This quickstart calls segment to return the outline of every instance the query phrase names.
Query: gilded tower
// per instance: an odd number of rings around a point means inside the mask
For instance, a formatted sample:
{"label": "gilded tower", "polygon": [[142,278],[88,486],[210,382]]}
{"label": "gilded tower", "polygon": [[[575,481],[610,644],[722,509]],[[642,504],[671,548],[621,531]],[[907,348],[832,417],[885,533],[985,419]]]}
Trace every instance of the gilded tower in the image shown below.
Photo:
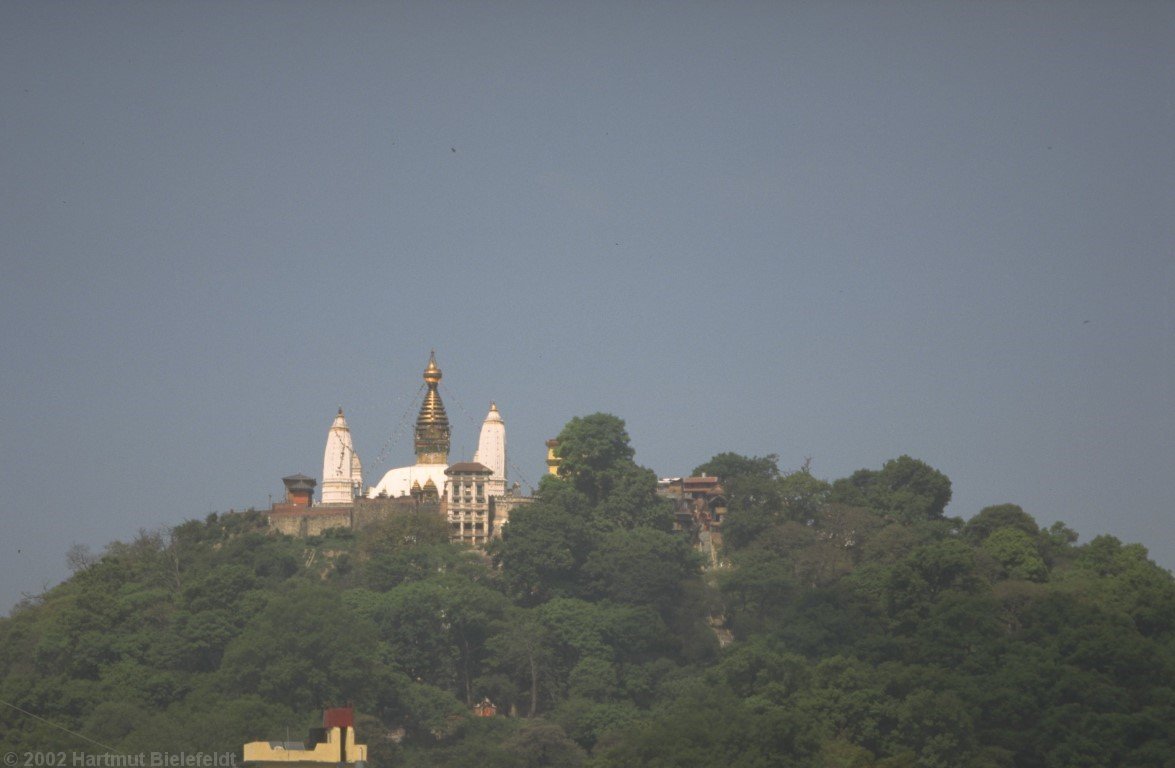
{"label": "gilded tower", "polygon": [[414,441],[417,464],[448,464],[451,430],[445,409],[437,388],[443,374],[436,363],[434,350],[423,374],[428,390],[423,400],[414,431]]}

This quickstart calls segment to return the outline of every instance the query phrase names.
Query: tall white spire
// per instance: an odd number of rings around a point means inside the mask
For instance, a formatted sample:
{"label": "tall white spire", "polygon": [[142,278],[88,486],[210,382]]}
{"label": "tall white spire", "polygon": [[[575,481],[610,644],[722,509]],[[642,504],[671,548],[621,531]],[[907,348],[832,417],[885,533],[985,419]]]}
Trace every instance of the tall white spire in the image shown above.
{"label": "tall white spire", "polygon": [[322,504],[351,504],[362,485],[361,466],[354,450],[350,432],[341,406],[328,432],[324,456],[322,483]]}
{"label": "tall white spire", "polygon": [[491,403],[490,410],[481,428],[477,452],[474,457],[474,461],[482,464],[493,471],[492,479],[501,481],[504,488],[507,470],[506,445],[506,435],[505,424],[495,403]]}

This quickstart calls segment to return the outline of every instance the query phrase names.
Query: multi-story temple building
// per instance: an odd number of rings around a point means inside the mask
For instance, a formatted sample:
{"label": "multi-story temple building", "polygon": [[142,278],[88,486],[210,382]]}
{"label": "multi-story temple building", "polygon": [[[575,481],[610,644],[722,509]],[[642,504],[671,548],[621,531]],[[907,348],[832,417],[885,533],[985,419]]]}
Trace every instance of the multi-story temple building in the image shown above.
{"label": "multi-story temple building", "polygon": [[399,511],[425,509],[447,517],[452,540],[483,546],[491,537],[500,536],[502,526],[508,522],[510,510],[532,499],[518,495],[518,484],[508,488],[505,422],[494,402],[482,425],[477,451],[472,461],[449,465],[451,427],[437,386],[443,377],[433,354],[422,376],[427,386],[414,429],[415,464],[388,470],[374,486],[364,488],[362,466],[341,407],[329,429],[324,454],[320,503],[313,503],[314,479],[300,474],[285,478],[286,500],[272,507],[269,519],[271,529],[299,536],[317,535],[330,528],[358,528]]}

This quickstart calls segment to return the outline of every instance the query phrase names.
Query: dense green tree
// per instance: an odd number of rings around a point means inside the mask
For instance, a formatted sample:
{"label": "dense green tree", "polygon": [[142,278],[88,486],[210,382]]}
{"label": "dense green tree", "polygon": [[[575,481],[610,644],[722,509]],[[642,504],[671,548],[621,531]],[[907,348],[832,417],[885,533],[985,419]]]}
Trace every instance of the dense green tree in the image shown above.
{"label": "dense green tree", "polygon": [[964,530],[965,534],[974,541],[981,542],[994,532],[1003,528],[1012,528],[1017,529],[1032,537],[1037,537],[1039,529],[1034,519],[1016,504],[1002,504],[984,508],[968,521]]}
{"label": "dense green tree", "polygon": [[384,668],[376,652],[376,630],[371,622],[345,606],[329,588],[307,582],[275,597],[226,648],[219,673],[222,689],[227,692],[256,693],[268,700],[283,702],[300,710],[313,710],[332,702],[354,701],[361,706],[371,706]]}
{"label": "dense green tree", "polygon": [[906,522],[941,518],[951,497],[951,482],[945,475],[919,460],[904,455],[886,462],[880,471],[864,469],[856,471],[848,478],[836,481],[832,487],[831,500],[855,506],[867,506]]}
{"label": "dense green tree", "polygon": [[605,535],[585,562],[582,572],[590,594],[617,602],[651,606],[665,616],[670,614],[681,595],[684,581],[700,570],[700,560],[684,537],[647,528],[639,528],[631,531],[618,531]]}
{"label": "dense green tree", "polygon": [[781,615],[790,600],[798,590],[793,565],[776,553],[764,548],[753,548],[741,554],[735,566],[720,576],[721,589],[728,597],[728,610],[732,623],[743,633],[762,628],[765,623]]}
{"label": "dense green tree", "polygon": [[509,765],[519,768],[576,768],[583,764],[586,756],[582,749],[556,724],[539,721],[533,721],[524,725],[502,742],[502,750],[510,761]]}
{"label": "dense green tree", "polygon": [[717,455],[695,469],[695,473],[717,476],[721,480],[728,503],[728,513],[723,525],[724,540],[729,549],[736,550],[752,543],[773,526],[785,520],[807,523],[817,518],[831,491],[829,484],[812,476],[806,467],[798,472],[780,475],[777,456],[749,457],[730,452]]}
{"label": "dense green tree", "polygon": [[1099,536],[1078,549],[1071,568],[1063,576],[1060,585],[1063,589],[1077,591],[1097,601],[1104,609],[1128,616],[1136,628],[1145,635],[1170,638],[1175,632],[1175,582],[1170,573],[1154,564],[1148,557],[1146,548],[1138,544],[1124,545],[1113,536]]}
{"label": "dense green tree", "polygon": [[784,498],[779,482],[778,456],[750,457],[728,452],[717,455],[694,470],[695,475],[717,476],[721,482],[728,501],[728,515],[724,525],[724,534],[728,544],[735,548],[753,541],[758,534],[775,523],[783,512]]}
{"label": "dense green tree", "polygon": [[698,681],[679,690],[679,696],[653,712],[650,717],[636,722],[621,738],[599,750],[595,763],[606,768],[638,765],[656,768],[717,766],[807,768],[820,747],[818,723],[791,708],[773,704],[759,697],[743,699],[720,681]]}
{"label": "dense green tree", "polygon": [[366,558],[394,555],[425,546],[447,544],[449,540],[449,530],[444,519],[433,511],[415,510],[405,510],[368,524],[363,530],[359,545],[359,553]]}
{"label": "dense green tree", "polygon": [[990,533],[982,542],[981,548],[997,565],[996,577],[1001,578],[1035,581],[1045,581],[1048,575],[1048,568],[1038,549],[1035,538],[1020,527],[1001,527]]}
{"label": "dense green tree", "polygon": [[464,573],[471,576],[479,570],[480,566],[467,548],[447,543],[423,544],[402,548],[392,552],[375,554],[363,560],[359,568],[361,575],[360,582],[370,589],[385,591],[409,582],[425,580],[439,573]]}
{"label": "dense green tree", "polygon": [[900,626],[910,629],[927,616],[935,602],[949,591],[971,593],[980,588],[981,579],[977,571],[973,549],[956,540],[948,540],[918,548],[890,571],[884,597],[886,610]]}
{"label": "dense green tree", "polygon": [[802,522],[812,521],[820,517],[831,494],[831,485],[827,482],[814,477],[807,468],[781,476],[777,484],[786,515],[789,519]]}
{"label": "dense green tree", "polygon": [[669,505],[656,494],[656,474],[632,461],[634,453],[622,420],[609,414],[598,413],[572,419],[559,434],[557,451],[560,457],[559,477],[579,494],[582,499],[567,499],[567,492],[551,479],[546,480],[540,490],[540,495],[566,510],[582,514],[596,532],[605,532],[619,528],[651,527],[667,531],[673,526]]}
{"label": "dense green tree", "polygon": [[592,750],[603,740],[612,739],[642,715],[642,711],[630,701],[595,701],[577,697],[574,688],[569,696],[551,716],[577,744],[586,750]]}
{"label": "dense green tree", "polygon": [[693,475],[718,477],[721,481],[726,482],[737,479],[758,479],[771,482],[781,477],[778,463],[779,457],[775,454],[759,457],[750,457],[732,452],[724,452],[714,456],[706,462],[694,468]]}
{"label": "dense green tree", "polygon": [[[580,501],[586,505],[586,499],[554,479],[543,484],[541,490],[543,494],[535,504],[512,511],[510,524],[505,527],[500,541],[494,543],[491,549],[495,563],[501,566],[504,580],[512,595],[525,604],[535,604],[555,596],[577,594],[579,589],[579,571],[590,552],[591,540],[585,515],[577,514]],[[548,494],[553,490],[560,491],[555,494]]]}
{"label": "dense green tree", "polygon": [[610,490],[590,514],[590,519],[595,530],[602,532],[647,528],[665,531],[672,530],[673,520],[670,506],[667,501],[657,495],[657,477],[650,469],[634,466],[617,469],[613,474]]}
{"label": "dense green tree", "polygon": [[498,703],[509,708],[515,707],[531,718],[537,713],[543,700],[554,701],[559,697],[561,663],[555,648],[554,634],[534,609],[513,609],[505,615],[487,641],[488,664],[501,678],[489,678],[483,682],[483,687],[492,688]]}
{"label": "dense green tree", "polygon": [[559,476],[568,479],[576,489],[585,495],[591,505],[597,504],[611,492],[618,478],[618,472],[633,465],[634,450],[630,444],[624,421],[610,414],[596,413],[588,416],[572,418],[558,435]]}
{"label": "dense green tree", "polygon": [[439,574],[429,579],[404,583],[383,594],[362,590],[347,592],[343,599],[360,614],[375,624],[395,664],[411,678],[451,692],[471,707],[480,695],[473,682],[482,675],[486,654],[486,642],[508,607],[505,598],[497,592],[458,574]]}

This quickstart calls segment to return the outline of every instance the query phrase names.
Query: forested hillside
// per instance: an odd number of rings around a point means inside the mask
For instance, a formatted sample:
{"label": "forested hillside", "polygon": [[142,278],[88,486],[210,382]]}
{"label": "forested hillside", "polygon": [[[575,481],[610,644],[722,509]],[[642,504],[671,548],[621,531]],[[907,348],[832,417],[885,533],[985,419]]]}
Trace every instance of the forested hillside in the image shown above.
{"label": "forested hillside", "polygon": [[[729,502],[721,567],[707,570],[656,491],[656,476],[636,463],[622,420],[599,413],[571,421],[560,434],[561,476],[544,479],[537,503],[515,511],[504,536],[486,555],[450,545],[444,522],[432,515],[403,515],[361,532],[337,531],[309,541],[268,534],[262,512],[213,516],[109,546],[99,557],[72,551],[73,577],[0,621],[0,750],[126,751],[237,751],[244,741],[303,734],[326,704],[353,704],[374,766],[632,766],[1046,768],[1175,766],[1175,582],[1139,546],[1103,536],[1083,544],[1060,522],[1044,528],[1013,503],[946,517],[951,481],[925,462],[903,456],[832,482],[778,468],[776,458],[721,453],[694,472],[720,476]],[[498,717],[474,718],[470,707],[488,697],[500,708]]]}

